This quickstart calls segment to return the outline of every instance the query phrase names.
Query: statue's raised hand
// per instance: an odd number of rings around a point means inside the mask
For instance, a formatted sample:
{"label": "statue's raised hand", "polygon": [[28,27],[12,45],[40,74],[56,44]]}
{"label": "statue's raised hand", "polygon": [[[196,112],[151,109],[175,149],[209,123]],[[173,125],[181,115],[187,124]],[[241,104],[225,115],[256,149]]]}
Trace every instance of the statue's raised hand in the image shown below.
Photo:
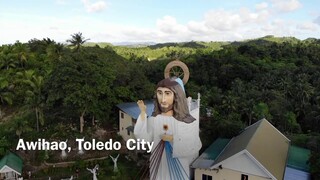
{"label": "statue's raised hand", "polygon": [[143,121],[145,118],[146,110],[146,106],[142,100],[138,100],[137,103],[140,110],[140,116]]}

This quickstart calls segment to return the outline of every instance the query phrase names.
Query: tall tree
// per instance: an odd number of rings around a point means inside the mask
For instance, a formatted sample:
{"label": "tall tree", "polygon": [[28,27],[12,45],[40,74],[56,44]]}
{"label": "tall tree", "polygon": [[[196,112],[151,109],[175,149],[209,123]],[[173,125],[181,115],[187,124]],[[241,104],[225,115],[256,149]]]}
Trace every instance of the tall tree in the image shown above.
{"label": "tall tree", "polygon": [[19,63],[15,60],[15,56],[13,52],[13,46],[11,45],[6,45],[2,46],[2,49],[0,53],[0,69],[4,69],[9,70],[11,68],[15,68],[18,64]]}
{"label": "tall tree", "polygon": [[75,33],[71,35],[71,39],[69,39],[66,41],[72,44],[70,45],[75,47],[75,51],[77,51],[77,53],[80,49],[81,45],[82,45],[87,41],[91,39],[86,39],[83,37],[81,32],[77,32],[79,33]]}
{"label": "tall tree", "polygon": [[44,115],[43,111],[44,107],[43,86],[44,82],[43,77],[35,74],[36,73],[32,70],[28,70],[26,71],[17,73],[17,76],[21,78],[20,82],[24,85],[25,89],[25,95],[26,107],[29,108],[35,112],[36,118],[36,126],[38,132],[39,130],[39,126],[44,124]]}
{"label": "tall tree", "polygon": [[97,56],[84,52],[72,54],[62,61],[52,72],[46,84],[46,89],[48,92],[48,102],[55,104],[63,102],[58,106],[72,107],[70,108],[75,109],[80,121],[80,132],[83,132],[85,117],[87,115],[91,115],[100,118],[106,118],[111,111],[112,106],[115,101],[113,97],[115,97],[111,90],[112,83],[115,78],[113,69],[108,65],[106,60],[99,59]]}
{"label": "tall tree", "polygon": [[269,112],[269,108],[267,104],[262,102],[260,102],[254,106],[253,109],[254,115],[255,113],[256,120],[261,120],[259,119],[265,118],[269,120],[270,122],[272,119],[272,117],[270,113]]}
{"label": "tall tree", "polygon": [[10,123],[9,130],[14,131],[16,132],[14,133],[18,136],[19,140],[21,138],[21,134],[32,130],[33,129],[29,126],[29,122],[25,117],[17,116],[19,117],[15,117]]}
{"label": "tall tree", "polygon": [[28,59],[28,55],[29,49],[27,45],[28,44],[24,44],[18,41],[14,44],[13,49],[13,50],[19,63],[21,68],[24,68],[26,63]]}
{"label": "tall tree", "polygon": [[0,106],[1,104],[0,109],[0,119],[2,118],[3,114],[1,109],[3,104],[7,103],[8,104],[12,104],[13,98],[13,93],[7,88],[9,88],[9,84],[8,80],[4,77],[0,77]]}

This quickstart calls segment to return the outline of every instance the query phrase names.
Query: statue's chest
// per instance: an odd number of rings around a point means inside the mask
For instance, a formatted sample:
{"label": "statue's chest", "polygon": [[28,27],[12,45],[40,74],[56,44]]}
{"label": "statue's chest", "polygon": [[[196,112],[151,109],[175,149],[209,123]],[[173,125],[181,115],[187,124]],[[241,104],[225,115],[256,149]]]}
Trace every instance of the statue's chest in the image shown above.
{"label": "statue's chest", "polygon": [[175,133],[176,125],[176,121],[173,117],[161,116],[157,116],[154,120],[154,132],[156,136],[159,135],[167,134],[172,135]]}

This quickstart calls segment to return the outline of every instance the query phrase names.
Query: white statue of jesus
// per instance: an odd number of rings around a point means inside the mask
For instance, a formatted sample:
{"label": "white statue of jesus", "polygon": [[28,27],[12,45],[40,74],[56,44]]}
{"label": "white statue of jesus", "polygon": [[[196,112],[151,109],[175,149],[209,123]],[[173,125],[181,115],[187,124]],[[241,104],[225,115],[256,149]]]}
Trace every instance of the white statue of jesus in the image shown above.
{"label": "white statue of jesus", "polygon": [[194,117],[190,114],[186,96],[185,95],[183,84],[181,79],[176,79],[166,78],[158,83],[156,88],[155,95],[154,111],[151,117],[146,118],[146,107],[143,101],[139,100],[137,103],[141,112],[134,129],[135,138],[144,139],[150,142],[154,142],[155,146],[153,146],[150,159],[150,179],[164,180],[177,179],[190,179],[190,172],[189,167],[192,162],[197,156],[202,145],[199,136],[199,129],[198,124],[199,116],[198,111]]}

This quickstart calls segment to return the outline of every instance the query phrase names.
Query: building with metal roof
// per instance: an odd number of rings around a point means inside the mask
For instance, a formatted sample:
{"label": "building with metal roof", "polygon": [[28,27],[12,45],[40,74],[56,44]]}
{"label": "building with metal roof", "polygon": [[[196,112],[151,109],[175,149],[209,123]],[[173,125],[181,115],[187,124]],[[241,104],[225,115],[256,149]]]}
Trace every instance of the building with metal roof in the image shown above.
{"label": "building with metal roof", "polygon": [[[136,102],[130,102],[126,103],[122,103],[117,105],[118,108],[122,111],[127,114],[131,117],[135,119],[137,119],[140,113],[140,110]],[[154,108],[153,100],[146,100],[144,102],[147,107],[146,111],[147,115],[147,116],[151,116],[152,113]]]}
{"label": "building with metal roof", "polygon": [[288,157],[288,160],[285,175],[285,180],[291,180],[295,179],[300,180],[308,180],[311,178],[310,175],[310,168],[308,163],[308,159],[309,159],[311,153],[310,150],[303,148],[295,146],[290,146]]}
{"label": "building with metal roof", "polygon": [[23,162],[21,158],[17,155],[11,152],[8,152],[0,161],[0,179],[4,179],[9,180],[7,179],[13,180],[18,179],[21,174],[22,174]]}
{"label": "building with metal roof", "polygon": [[[119,109],[119,136],[120,134],[125,141],[126,141],[129,139],[133,139],[135,138],[133,132],[134,126],[138,117],[139,117],[140,111],[140,110],[136,102],[130,102],[128,103],[122,103],[117,105],[117,106]],[[147,116],[151,116],[152,113],[154,108],[154,105],[152,100],[146,100],[144,102],[147,108],[146,110]]]}
{"label": "building with metal roof", "polygon": [[270,123],[265,118],[248,127],[237,136],[230,140],[226,139],[218,139],[218,141],[212,144],[192,165],[195,170],[195,179],[213,179],[217,180],[230,179],[253,179],[257,180],[268,179],[284,179],[287,161],[288,153],[290,145],[290,140],[287,138]]}
{"label": "building with metal roof", "polygon": [[[310,168],[308,162],[309,157],[311,152],[307,149],[291,145],[290,145],[287,163],[285,173],[284,180],[309,180],[311,179],[310,174]],[[214,162],[222,151],[223,151],[230,141],[231,139],[222,138],[218,138],[193,162],[192,167],[193,168],[210,169],[210,168],[214,163]]]}

